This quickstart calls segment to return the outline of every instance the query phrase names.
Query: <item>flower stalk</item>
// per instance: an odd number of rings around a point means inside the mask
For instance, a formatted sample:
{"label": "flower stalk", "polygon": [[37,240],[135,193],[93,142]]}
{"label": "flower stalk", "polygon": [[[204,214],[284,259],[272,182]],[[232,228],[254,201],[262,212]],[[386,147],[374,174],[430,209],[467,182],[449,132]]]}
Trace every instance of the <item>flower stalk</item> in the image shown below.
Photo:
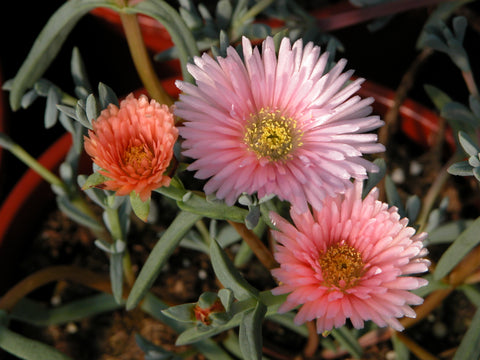
{"label": "flower stalk", "polygon": [[0,134],[0,145],[11,152],[15,156],[26,165],[33,170],[38,174],[45,180],[53,186],[55,186],[63,190],[68,193],[68,188],[64,182],[57,176],[49,170],[33,157],[22,147],[16,143],[11,140],[8,136],[4,134]]}
{"label": "flower stalk", "polygon": [[0,309],[8,311],[11,311],[16,304],[23,298],[33,291],[53,281],[65,280],[69,280],[106,293],[111,293],[110,282],[108,276],[102,275],[86,269],[74,266],[51,266],[38,271],[28,276],[11,288],[0,300]]}
{"label": "flower stalk", "polygon": [[160,103],[169,106],[173,105],[173,101],[161,84],[155,72],[154,68],[143,40],[140,28],[136,15],[120,12],[120,16],[132,58],[140,78],[146,89],[152,98],[156,100]]}
{"label": "flower stalk", "polygon": [[275,260],[272,254],[257,235],[253,231],[248,229],[243,223],[239,223],[231,221],[228,221],[231,226],[238,232],[245,242],[246,242],[262,264],[269,270],[278,267],[278,263]]}

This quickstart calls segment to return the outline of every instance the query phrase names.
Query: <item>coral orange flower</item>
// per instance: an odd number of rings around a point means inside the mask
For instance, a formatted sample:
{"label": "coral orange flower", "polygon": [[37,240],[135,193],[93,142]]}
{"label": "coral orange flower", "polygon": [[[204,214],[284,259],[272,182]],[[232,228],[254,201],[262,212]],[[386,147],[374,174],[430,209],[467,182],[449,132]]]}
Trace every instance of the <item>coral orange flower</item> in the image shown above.
{"label": "coral orange flower", "polygon": [[321,210],[300,214],[290,211],[295,227],[277,214],[271,212],[271,218],[278,230],[272,233],[277,242],[275,255],[280,267],[271,271],[281,284],[272,291],[274,295],[290,293],[278,311],[285,312],[300,306],[294,322],[299,324],[316,319],[317,332],[321,333],[344,325],[348,317],[355,328],[363,328],[365,320],[371,320],[380,326],[390,326],[399,331],[404,329],[397,319],[404,316],[415,317],[415,313],[409,305],[420,305],[424,299],[408,291],[428,284],[427,280],[409,275],[427,271],[430,262],[424,258],[428,251],[422,246],[427,233],[416,234],[413,228],[407,226],[408,218],[401,219],[396,208],[378,201],[378,189],[374,189],[362,200],[362,183],[358,181],[345,194],[327,198]]}
{"label": "coral orange flower", "polygon": [[85,150],[91,157],[95,164],[101,168],[98,172],[108,178],[104,183],[105,189],[115,191],[120,196],[130,194],[133,190],[143,202],[151,197],[151,191],[162,186],[168,186],[170,182],[170,177],[164,174],[173,156],[173,147],[178,136],[178,131],[174,125],[174,118],[172,113],[166,105],[161,105],[154,100],[149,101],[146,95],[141,95],[137,100],[131,93],[120,103],[120,107],[110,104],[92,124],[93,130],[89,130],[88,137],[85,137]]}
{"label": "coral orange flower", "polygon": [[304,47],[300,39],[292,45],[287,37],[282,40],[277,57],[273,39],[269,37],[263,42],[261,52],[252,46],[248,39],[243,38],[243,60],[233,47],[229,47],[225,58],[219,57],[215,60],[206,54],[194,59],[195,64],[187,64],[188,70],[196,80],[196,85],[185,82],[176,82],[182,93],[174,113],[186,121],[179,131],[183,139],[184,155],[196,160],[187,169],[196,171],[195,177],[208,180],[203,190],[208,194],[215,193],[217,197],[232,206],[242,193],[257,194],[259,198],[273,194],[292,203],[299,212],[307,211],[309,202],[315,208],[320,208],[324,197],[344,192],[351,184],[351,178],[366,179],[367,172],[376,171],[376,166],[364,159],[361,155],[385,151],[383,145],[377,143],[377,135],[369,132],[384,124],[378,117],[370,115],[373,98],[362,99],[355,95],[364,79],[359,79],[349,82],[353,71],[342,72],[347,62],[341,59],[332,69],[328,70],[328,53],[321,54],[319,47],[309,43]]}

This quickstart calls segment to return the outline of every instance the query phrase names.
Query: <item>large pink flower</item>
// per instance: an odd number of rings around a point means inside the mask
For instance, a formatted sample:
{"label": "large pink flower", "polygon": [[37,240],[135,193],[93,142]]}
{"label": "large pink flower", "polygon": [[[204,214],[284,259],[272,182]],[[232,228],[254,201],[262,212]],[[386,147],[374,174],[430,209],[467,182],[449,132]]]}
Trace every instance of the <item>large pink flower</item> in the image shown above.
{"label": "large pink flower", "polygon": [[110,104],[92,124],[93,130],[89,130],[89,137],[85,137],[85,149],[95,163],[101,168],[100,173],[109,179],[104,183],[105,189],[116,191],[118,196],[127,195],[134,191],[139,195],[142,201],[146,201],[151,195],[151,191],[162,186],[168,186],[171,178],[164,174],[173,156],[173,147],[178,135],[178,131],[175,127],[173,114],[166,105],[161,105],[154,100],[149,101],[146,96],[142,95],[137,99],[131,94],[120,103],[120,107]]}
{"label": "large pink flower", "polygon": [[278,229],[273,235],[277,242],[275,255],[280,267],[271,271],[281,284],[271,291],[276,295],[290,293],[280,308],[282,313],[300,306],[294,322],[299,324],[316,319],[318,333],[341,327],[349,317],[355,328],[362,328],[365,320],[371,320],[380,326],[389,325],[399,331],[404,329],[397,319],[404,316],[415,317],[415,313],[409,305],[420,305],[424,299],[408,291],[426,285],[428,281],[409,275],[427,271],[430,262],[424,258],[428,251],[422,246],[427,233],[415,234],[415,229],[407,226],[408,218],[401,219],[396,208],[378,201],[378,189],[374,189],[362,200],[362,184],[358,181],[345,194],[325,199],[322,210],[300,214],[290,211],[295,227],[276,213],[271,214],[272,221]]}
{"label": "large pink flower", "polygon": [[260,197],[273,194],[294,204],[297,210],[302,212],[307,210],[307,202],[319,209],[325,196],[343,192],[351,185],[350,178],[365,179],[368,171],[376,171],[376,166],[360,157],[364,154],[384,151],[383,145],[376,143],[377,135],[364,133],[380,127],[384,123],[376,116],[370,116],[373,98],[363,99],[352,95],[360,88],[363,78],[348,83],[353,71],[342,72],[347,62],[341,59],[330,71],[326,69],[328,54],[320,55],[320,48],[309,42],[304,48],[300,39],[291,46],[289,38],[283,38],[277,58],[272,37],[268,37],[262,44],[262,54],[257,48],[253,49],[249,39],[243,38],[243,61],[233,47],[228,48],[226,58],[218,57],[216,61],[206,54],[194,59],[195,64],[188,64],[188,70],[196,80],[196,86],[186,82],[176,82],[182,92],[174,113],[184,119],[184,126],[179,131],[183,138],[184,154],[196,160],[189,166],[189,170],[197,170],[195,177],[202,179],[210,178],[204,188],[206,194],[214,193],[231,205],[241,193],[256,194]]}

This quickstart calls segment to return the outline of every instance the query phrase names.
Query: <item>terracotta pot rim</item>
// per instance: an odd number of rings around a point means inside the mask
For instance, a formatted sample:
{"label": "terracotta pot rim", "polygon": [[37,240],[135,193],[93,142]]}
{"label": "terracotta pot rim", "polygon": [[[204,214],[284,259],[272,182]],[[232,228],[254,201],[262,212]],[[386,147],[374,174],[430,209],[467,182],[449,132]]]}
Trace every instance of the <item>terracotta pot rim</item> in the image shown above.
{"label": "terracotta pot rim", "polygon": [[[9,228],[11,223],[20,213],[25,202],[32,195],[34,191],[44,180],[32,169],[28,169],[16,184],[6,198],[0,208],[0,249],[3,244],[4,238]],[[38,160],[44,166],[49,169],[53,169],[59,165],[66,155],[66,150],[70,148],[72,141],[70,133],[65,133],[56,141],[42,154]]]}

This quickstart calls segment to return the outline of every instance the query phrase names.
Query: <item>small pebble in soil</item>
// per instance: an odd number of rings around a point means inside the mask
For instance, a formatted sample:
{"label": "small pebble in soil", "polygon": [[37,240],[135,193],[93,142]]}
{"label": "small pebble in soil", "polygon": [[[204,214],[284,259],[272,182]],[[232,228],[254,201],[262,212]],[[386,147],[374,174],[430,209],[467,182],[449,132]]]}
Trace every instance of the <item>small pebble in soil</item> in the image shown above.
{"label": "small pebble in soil", "polygon": [[442,322],[437,321],[437,322],[434,323],[432,330],[434,336],[441,339],[442,338],[443,338],[447,335],[448,331],[448,329],[446,325]]}
{"label": "small pebble in soil", "polygon": [[396,360],[397,358],[396,352],[394,351],[390,351],[385,354],[385,359],[388,360]]}
{"label": "small pebble in soil", "polygon": [[198,278],[201,280],[203,280],[207,279],[208,274],[207,273],[204,269],[200,269],[198,272]]}
{"label": "small pebble in soil", "polygon": [[405,174],[402,168],[396,168],[392,171],[391,176],[391,178],[393,182],[397,184],[401,184],[405,182]]}
{"label": "small pebble in soil", "polygon": [[59,295],[55,295],[51,297],[50,302],[52,306],[57,306],[61,305],[62,301],[61,296]]}
{"label": "small pebble in soil", "polygon": [[423,166],[417,161],[413,160],[410,163],[410,167],[409,169],[410,175],[415,176],[416,176],[420,175],[423,170]]}
{"label": "small pebble in soil", "polygon": [[67,333],[72,334],[73,334],[77,333],[78,329],[78,327],[75,323],[71,322],[67,324],[65,329]]}
{"label": "small pebble in soil", "polygon": [[186,258],[183,258],[182,261],[182,266],[185,268],[187,268],[191,266],[191,262],[190,259]]}

